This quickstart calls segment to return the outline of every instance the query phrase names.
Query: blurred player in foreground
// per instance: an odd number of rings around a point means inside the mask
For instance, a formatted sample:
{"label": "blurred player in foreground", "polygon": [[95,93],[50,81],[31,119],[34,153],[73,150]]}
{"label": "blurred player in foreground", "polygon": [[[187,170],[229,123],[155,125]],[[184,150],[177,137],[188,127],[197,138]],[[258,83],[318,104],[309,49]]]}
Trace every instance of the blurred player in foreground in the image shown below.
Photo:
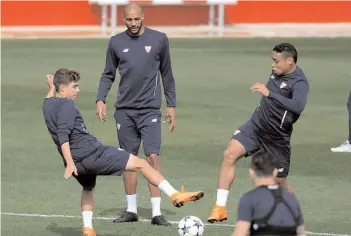
{"label": "blurred player in foreground", "polygon": [[[48,130],[64,162],[65,169],[64,176],[66,179],[73,175],[83,188],[81,201],[81,205],[84,225],[83,232],[83,236],[96,236],[92,226],[93,204],[93,190],[96,184],[96,179],[97,175],[106,175],[119,176],[125,172],[139,172],[146,178],[148,182],[154,185],[168,196],[176,207],[181,207],[184,203],[197,200],[203,197],[203,192],[180,192],[176,190],[167,182],[162,175],[151,167],[146,160],[141,159],[123,150],[110,146],[105,146],[94,136],[87,131],[84,121],[79,111],[76,107],[74,101],[79,92],[79,84],[80,76],[77,72],[66,69],[60,69],[55,73],[54,78],[51,76],[47,76],[47,82],[49,86],[49,91],[43,103],[43,113]],[[56,90],[56,96],[53,95]]]}
{"label": "blurred player in foreground", "polygon": [[350,92],[348,99],[347,105],[349,116],[349,132],[348,141],[347,139],[344,143],[337,147],[331,148],[331,151],[334,152],[351,152],[351,89]]}
{"label": "blurred player in foreground", "polygon": [[236,226],[233,233],[233,236],[260,235],[294,235],[303,236],[305,235],[304,222],[299,203],[295,196],[284,188],[277,184],[276,185],[275,177],[278,171],[275,167],[274,159],[266,152],[259,152],[252,156],[251,167],[249,170],[249,175],[256,187],[254,190],[248,192],[242,196],[239,202],[238,209]]}
{"label": "blurred player in foreground", "polygon": [[[146,159],[152,167],[161,172],[160,162],[161,130],[162,115],[160,110],[162,97],[161,88],[161,77],[168,109],[165,117],[170,119],[170,131],[175,130],[176,89],[172,70],[168,38],[164,33],[145,27],[143,23],[144,15],[141,6],[135,3],[129,3],[124,10],[124,19],[127,29],[123,32],[111,37],[107,50],[105,67],[100,80],[97,99],[97,115],[101,121],[106,121],[106,97],[115,80],[117,68],[120,74],[120,78],[114,116],[116,122],[119,147],[137,156],[142,140]],[[123,176],[127,202],[127,208],[123,215],[113,221],[116,223],[131,222],[138,221],[137,202],[137,183],[138,175],[134,172],[125,172]],[[149,184],[152,208],[152,216],[151,223],[155,225],[171,226],[161,213],[161,197],[159,189]]]}
{"label": "blurred player in foreground", "polygon": [[264,150],[278,158],[276,164],[278,169],[277,182],[292,191],[287,182],[290,164],[290,140],[293,129],[293,124],[297,121],[305,107],[306,102],[309,89],[309,84],[301,68],[296,65],[298,54],[294,46],[287,43],[283,43],[273,47],[272,58],[272,72],[267,84],[257,83],[251,87],[251,92],[258,92],[263,95],[259,105],[255,110],[250,120],[238,129],[232,137],[224,153],[219,175],[217,195],[217,200],[208,219],[210,223],[217,221],[222,221],[227,219],[226,205],[230,188],[235,178],[236,172],[236,163],[241,157],[251,155],[260,150]]}

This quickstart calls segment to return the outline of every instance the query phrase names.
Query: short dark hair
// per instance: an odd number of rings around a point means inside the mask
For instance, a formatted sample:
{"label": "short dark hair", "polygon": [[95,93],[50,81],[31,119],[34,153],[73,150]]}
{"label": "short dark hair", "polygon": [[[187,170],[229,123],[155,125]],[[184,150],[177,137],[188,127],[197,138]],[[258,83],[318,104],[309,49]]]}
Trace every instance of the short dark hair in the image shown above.
{"label": "short dark hair", "polygon": [[70,84],[72,82],[77,82],[80,80],[80,76],[79,72],[63,68],[60,69],[55,72],[53,83],[54,82],[56,92],[59,92],[59,86],[63,84],[66,85]]}
{"label": "short dark hair", "polygon": [[295,63],[297,63],[298,55],[298,53],[296,49],[292,44],[286,43],[282,43],[277,45],[272,49],[274,50],[272,51],[276,51],[275,52],[283,54],[286,58],[291,57],[292,57]]}
{"label": "short dark hair", "polygon": [[252,156],[251,167],[255,172],[257,177],[267,177],[272,176],[273,172],[273,171],[276,167],[275,166],[275,157],[268,153],[263,151],[259,151]]}

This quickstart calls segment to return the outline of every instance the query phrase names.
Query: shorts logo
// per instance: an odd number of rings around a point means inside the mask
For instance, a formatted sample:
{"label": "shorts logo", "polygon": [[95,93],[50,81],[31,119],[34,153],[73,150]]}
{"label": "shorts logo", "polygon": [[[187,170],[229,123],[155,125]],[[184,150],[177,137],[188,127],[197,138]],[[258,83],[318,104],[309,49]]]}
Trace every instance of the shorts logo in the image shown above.
{"label": "shorts logo", "polygon": [[153,118],[151,122],[153,123],[156,123],[157,121],[156,117],[154,120]]}
{"label": "shorts logo", "polygon": [[278,172],[280,172],[280,173],[284,171],[284,168],[280,168],[279,167]]}
{"label": "shorts logo", "polygon": [[147,53],[149,53],[151,49],[151,46],[145,46],[145,49]]}
{"label": "shorts logo", "polygon": [[235,135],[241,132],[240,130],[237,130],[234,132],[234,136]]}
{"label": "shorts logo", "polygon": [[121,126],[118,122],[117,125],[117,129],[119,130]]}

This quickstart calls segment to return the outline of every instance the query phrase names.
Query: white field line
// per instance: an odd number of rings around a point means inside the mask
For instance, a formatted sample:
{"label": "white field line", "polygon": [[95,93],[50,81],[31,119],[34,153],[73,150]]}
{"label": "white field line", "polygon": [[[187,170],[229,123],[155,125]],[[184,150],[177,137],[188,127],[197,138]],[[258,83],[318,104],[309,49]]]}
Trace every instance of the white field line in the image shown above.
{"label": "white field line", "polygon": [[[70,218],[79,219],[83,218],[81,216],[69,215],[51,215],[34,213],[30,214],[31,213],[18,213],[2,212],[1,215],[10,216],[29,217],[53,218]],[[313,235],[332,236],[351,236],[351,235],[343,234],[332,233],[328,233],[320,232],[322,233],[314,232],[307,232],[308,235]],[[212,224],[204,223],[205,226],[218,227],[228,227],[232,228],[236,226],[232,224]],[[115,218],[107,217],[93,217],[93,219],[98,220],[112,220]],[[144,219],[139,219],[139,221],[144,222],[150,222],[150,220]],[[168,221],[172,224],[173,224],[177,225],[179,221]]]}

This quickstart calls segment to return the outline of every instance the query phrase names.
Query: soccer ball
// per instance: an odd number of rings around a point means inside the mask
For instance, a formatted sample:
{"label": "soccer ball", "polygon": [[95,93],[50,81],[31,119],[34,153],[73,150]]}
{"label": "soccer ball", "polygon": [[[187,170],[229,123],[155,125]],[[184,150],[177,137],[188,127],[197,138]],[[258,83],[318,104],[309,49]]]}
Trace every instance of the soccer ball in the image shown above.
{"label": "soccer ball", "polygon": [[204,232],[204,225],[202,221],[198,217],[192,216],[187,216],[183,218],[182,218],[179,223],[178,226],[178,230],[179,236],[202,236]]}

